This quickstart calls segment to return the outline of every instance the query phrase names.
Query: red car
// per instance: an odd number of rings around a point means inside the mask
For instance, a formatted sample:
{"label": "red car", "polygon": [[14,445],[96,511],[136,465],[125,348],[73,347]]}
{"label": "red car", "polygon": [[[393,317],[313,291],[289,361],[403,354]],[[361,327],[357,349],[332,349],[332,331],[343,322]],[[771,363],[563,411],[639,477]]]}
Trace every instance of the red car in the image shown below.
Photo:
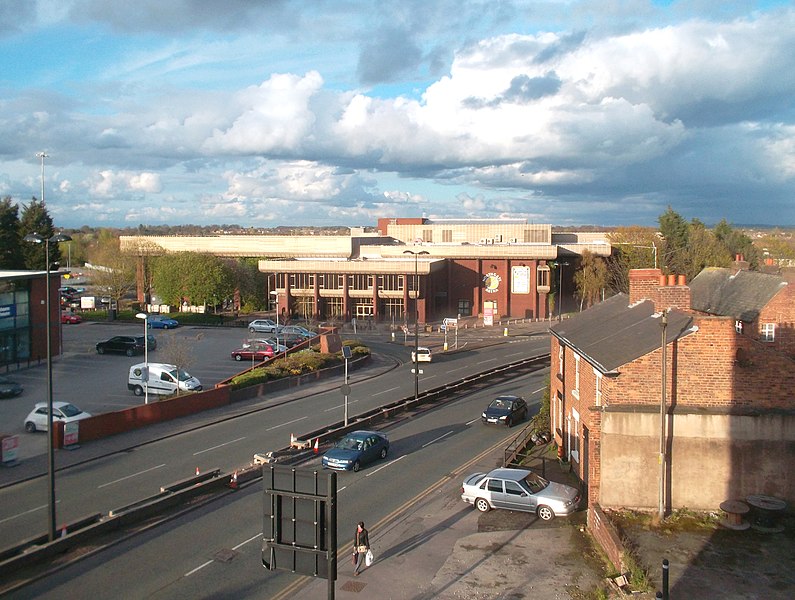
{"label": "red car", "polygon": [[82,322],[82,317],[79,315],[71,313],[61,313],[61,324],[77,324]]}
{"label": "red car", "polygon": [[274,357],[274,349],[270,346],[258,346],[254,348],[242,348],[232,351],[231,356],[234,360],[239,361],[245,360],[264,361]]}

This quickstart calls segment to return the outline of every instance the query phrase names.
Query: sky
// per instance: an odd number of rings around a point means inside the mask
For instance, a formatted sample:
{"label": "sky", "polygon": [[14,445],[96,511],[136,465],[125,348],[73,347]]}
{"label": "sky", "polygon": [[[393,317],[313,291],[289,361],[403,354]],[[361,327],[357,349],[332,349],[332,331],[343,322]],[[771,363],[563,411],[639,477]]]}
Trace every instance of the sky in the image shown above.
{"label": "sky", "polygon": [[654,226],[669,206],[687,220],[795,226],[795,7],[791,1],[651,0],[223,0],[1,0],[0,5],[0,195],[23,205],[42,194],[56,227],[136,227],[140,225],[369,226],[381,217],[525,219],[555,225]]}

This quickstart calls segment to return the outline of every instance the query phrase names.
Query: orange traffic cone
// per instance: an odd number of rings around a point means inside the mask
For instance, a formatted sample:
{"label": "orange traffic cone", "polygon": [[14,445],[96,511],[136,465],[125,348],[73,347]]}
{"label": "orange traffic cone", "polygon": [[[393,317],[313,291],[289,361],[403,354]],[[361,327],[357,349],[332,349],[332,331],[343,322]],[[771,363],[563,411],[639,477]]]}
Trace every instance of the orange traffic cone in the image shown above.
{"label": "orange traffic cone", "polygon": [[316,438],[313,448],[314,453],[317,454],[319,453],[319,438]]}
{"label": "orange traffic cone", "polygon": [[62,538],[66,537],[67,533],[67,527],[64,525],[61,530],[60,535],[61,539]]}
{"label": "orange traffic cone", "polygon": [[232,475],[230,483],[230,487],[235,488],[237,488],[237,470],[235,470]]}
{"label": "orange traffic cone", "polygon": [[196,476],[200,475],[200,470],[198,466],[196,468],[195,474]]}

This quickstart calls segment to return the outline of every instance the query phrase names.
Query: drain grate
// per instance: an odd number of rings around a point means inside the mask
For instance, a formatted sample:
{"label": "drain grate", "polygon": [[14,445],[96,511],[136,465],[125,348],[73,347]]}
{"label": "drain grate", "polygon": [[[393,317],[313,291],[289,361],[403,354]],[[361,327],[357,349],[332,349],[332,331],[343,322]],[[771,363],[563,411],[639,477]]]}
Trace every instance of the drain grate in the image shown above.
{"label": "drain grate", "polygon": [[366,583],[358,581],[348,580],[341,588],[342,591],[353,592],[357,593],[362,591],[366,587]]}
{"label": "drain grate", "polygon": [[214,554],[214,560],[220,562],[227,563],[234,559],[239,554],[237,551],[230,549],[222,549]]}

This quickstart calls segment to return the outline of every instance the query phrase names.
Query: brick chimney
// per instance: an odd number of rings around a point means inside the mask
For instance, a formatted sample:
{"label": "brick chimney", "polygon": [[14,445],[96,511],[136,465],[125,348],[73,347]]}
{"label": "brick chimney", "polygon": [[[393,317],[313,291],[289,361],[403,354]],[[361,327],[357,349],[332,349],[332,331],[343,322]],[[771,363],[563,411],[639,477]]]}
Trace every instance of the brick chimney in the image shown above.
{"label": "brick chimney", "polygon": [[629,271],[629,304],[632,305],[644,299],[656,299],[662,273],[660,269],[633,269]]}
{"label": "brick chimney", "polygon": [[631,305],[646,299],[654,302],[655,310],[659,311],[670,308],[675,308],[691,312],[691,290],[686,284],[686,279],[684,275],[663,275],[660,269],[634,269],[629,272],[630,291],[629,296],[629,304]]}
{"label": "brick chimney", "polygon": [[736,254],[733,262],[733,266],[735,271],[744,270],[749,270],[749,263],[745,260],[744,255],[740,254]]}
{"label": "brick chimney", "polygon": [[661,285],[658,289],[658,295],[655,301],[655,309],[659,311],[671,308],[675,308],[692,313],[691,304],[691,289],[686,284],[686,279],[685,275],[677,275],[675,276],[669,276],[666,286]]}

